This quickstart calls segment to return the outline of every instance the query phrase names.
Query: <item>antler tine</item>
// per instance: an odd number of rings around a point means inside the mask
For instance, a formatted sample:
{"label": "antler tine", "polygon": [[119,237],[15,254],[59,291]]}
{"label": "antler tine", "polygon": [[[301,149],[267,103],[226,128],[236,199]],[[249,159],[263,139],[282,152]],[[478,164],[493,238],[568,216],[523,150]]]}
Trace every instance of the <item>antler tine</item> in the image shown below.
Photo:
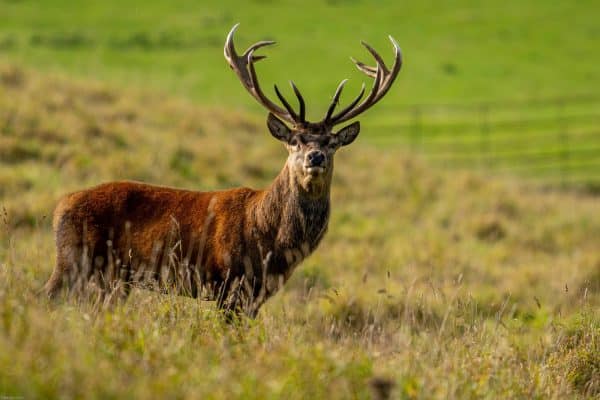
{"label": "antler tine", "polygon": [[274,103],[269,99],[265,95],[260,87],[254,65],[255,64],[251,61],[253,57],[253,50],[248,54],[247,63],[249,68],[250,74],[251,84],[250,93],[258,100],[260,104],[264,105],[268,110],[289,122],[293,123],[297,122],[295,113],[290,113],[282,109]]}
{"label": "antler tine", "polygon": [[394,63],[391,70],[387,68],[381,56],[370,46],[364,42],[361,42],[374,58],[376,62],[376,67],[369,66],[359,61],[352,59],[356,66],[360,70],[368,76],[374,78],[373,86],[369,95],[357,106],[356,105],[362,96],[362,90],[358,99],[330,119],[330,124],[338,124],[346,121],[360,114],[378,102],[387,92],[396,78],[401,68],[402,62],[402,57],[400,47],[390,35],[389,38],[394,48],[395,54]]}
{"label": "antler tine", "polygon": [[278,88],[277,85],[274,85],[274,89],[276,93],[277,96],[288,112],[295,120],[298,119],[298,115],[295,112],[291,106],[281,93]]}
{"label": "antler tine", "polygon": [[355,64],[358,69],[367,75],[373,78],[376,76],[377,67],[371,67],[352,57],[350,57],[351,61]]}
{"label": "antler tine", "polygon": [[241,56],[236,53],[234,42],[234,35],[240,24],[235,24],[227,36],[224,48],[224,55],[230,66],[238,76],[243,85],[250,94],[261,104],[271,112],[281,118],[289,122],[294,123],[298,122],[297,117],[287,102],[284,102],[285,110],[280,107],[267,98],[260,88],[254,64],[267,56],[255,56],[254,53],[257,49],[276,43],[273,41],[260,41],[250,46]]}
{"label": "antler tine", "polygon": [[343,115],[345,114],[354,108],[362,98],[364,96],[365,90],[366,87],[364,83],[362,83],[361,88],[361,90],[356,98],[347,106],[338,113],[338,115]]}
{"label": "antler tine", "polygon": [[389,71],[386,66],[384,61],[380,55],[369,45],[365,42],[361,40],[361,44],[369,51],[376,61],[378,67],[382,69],[384,73],[385,74],[389,73]]}
{"label": "antler tine", "polygon": [[305,102],[299,90],[296,86],[293,81],[290,81],[290,84],[298,100],[299,104],[299,110],[300,108],[299,114],[299,118],[300,122],[306,122],[305,119],[305,110],[306,112]]}
{"label": "antler tine", "polygon": [[[274,41],[261,41],[252,45],[246,50],[242,56],[243,57],[247,57],[249,53],[253,52],[258,49],[262,47],[268,46],[277,43]],[[261,60],[262,59],[266,58],[266,56],[254,56],[253,61]]]}
{"label": "antler tine", "polygon": [[324,121],[329,121],[332,114],[338,104],[339,100],[339,98],[344,87],[348,80],[349,79],[345,79],[340,82],[340,83],[337,88],[332,99],[332,101],[325,116]]}
{"label": "antler tine", "polygon": [[[374,100],[377,95],[382,79],[382,73],[381,69],[377,68],[374,81],[369,94],[355,109],[357,103],[357,99],[360,100],[364,94],[364,90],[361,90],[360,96],[355,99],[351,105],[355,105],[352,107],[346,107],[337,114],[331,118],[331,121],[334,125],[346,121],[352,117],[345,118],[359,109],[364,108],[363,111],[367,109],[369,104],[372,105],[376,101]],[[354,114],[358,116],[358,113]],[[364,89],[364,82],[363,87]]]}
{"label": "antler tine", "polygon": [[233,41],[233,36],[240,24],[236,23],[232,28],[228,34],[226,40],[224,48],[224,55],[227,60],[230,61],[231,57],[231,55],[235,55],[236,54],[235,47]]}

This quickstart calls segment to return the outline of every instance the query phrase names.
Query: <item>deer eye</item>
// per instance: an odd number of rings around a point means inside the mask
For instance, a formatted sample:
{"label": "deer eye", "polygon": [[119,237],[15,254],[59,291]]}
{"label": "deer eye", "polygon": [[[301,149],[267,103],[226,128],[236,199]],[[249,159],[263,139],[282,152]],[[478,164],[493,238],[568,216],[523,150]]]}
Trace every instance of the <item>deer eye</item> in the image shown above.
{"label": "deer eye", "polygon": [[298,148],[300,144],[300,143],[297,137],[292,137],[289,142],[289,144],[290,146]]}

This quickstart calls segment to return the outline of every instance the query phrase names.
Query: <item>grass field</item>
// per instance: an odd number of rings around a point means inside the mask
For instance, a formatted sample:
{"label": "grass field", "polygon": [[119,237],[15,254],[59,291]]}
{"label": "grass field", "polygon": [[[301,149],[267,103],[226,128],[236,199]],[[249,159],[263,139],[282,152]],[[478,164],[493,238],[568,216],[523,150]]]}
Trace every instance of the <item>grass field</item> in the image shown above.
{"label": "grass field", "polygon": [[[470,1],[409,3],[342,0],[298,3],[275,1],[96,2],[83,5],[57,1],[0,0],[0,398],[201,398],[224,399],[385,398],[379,388],[391,386],[393,399],[521,398],[526,399],[597,398],[600,394],[600,203],[597,198],[600,169],[599,101],[598,2],[565,2]],[[319,249],[299,267],[283,290],[268,302],[256,320],[228,326],[210,303],[136,290],[126,303],[107,308],[75,297],[51,304],[38,295],[55,262],[49,218],[58,198],[67,192],[111,180],[126,179],[205,190],[238,186],[265,187],[284,164],[285,150],[267,134],[264,111],[247,95],[221,56],[225,34],[236,21],[241,23],[237,38],[240,48],[261,38],[279,41],[258,68],[265,88],[293,79],[306,95],[310,117],[319,118],[340,79],[350,77],[345,100],[355,93],[363,79],[348,60],[349,55],[368,61],[358,39],[366,39],[389,60],[392,52],[385,35],[392,34],[403,48],[406,64],[389,96],[363,118],[360,138],[336,157],[330,229]],[[564,181],[586,184],[587,191],[557,190]]]}
{"label": "grass field", "polygon": [[[84,6],[58,1],[37,2],[2,0],[0,6],[0,56],[23,65],[138,88],[148,88],[189,97],[197,103],[247,109],[262,115],[259,107],[243,92],[234,75],[226,68],[221,49],[226,33],[236,21],[242,23],[237,38],[240,48],[260,39],[276,39],[279,45],[264,51],[270,58],[259,65],[259,73],[268,92],[275,82],[289,94],[287,80],[294,79],[309,100],[308,116],[317,119],[322,115],[337,83],[343,78],[350,78],[345,99],[351,98],[365,80],[347,59],[351,55],[368,61],[368,54],[360,47],[359,38],[370,42],[389,60],[392,50],[386,38],[391,33],[404,49],[405,65],[398,82],[384,101],[364,118],[369,130],[360,138],[387,146],[408,144],[420,135],[418,150],[445,166],[481,167],[479,160],[486,159],[488,170],[535,178],[551,184],[564,183],[600,185],[600,133],[596,128],[600,119],[600,98],[584,104],[567,100],[596,93],[600,86],[599,57],[596,47],[600,34],[597,24],[600,10],[596,1],[566,2],[522,1],[494,2],[376,2],[328,0],[304,2],[300,10],[294,1],[256,1],[251,3],[235,1],[127,2],[106,1]],[[481,116],[479,103],[511,103],[510,111],[493,105],[489,110],[489,143],[480,145]],[[413,134],[414,104],[472,105],[472,113],[460,109],[420,108],[418,119],[422,127]],[[531,99],[568,99],[542,108],[528,105]],[[407,118],[410,126],[402,129]]]}
{"label": "grass field", "polygon": [[518,176],[523,179],[553,187],[581,188],[592,193],[600,192],[600,102],[600,98],[592,95],[510,102],[487,102],[466,106],[413,106],[400,112],[396,112],[372,122],[370,129],[379,133],[370,140],[381,146],[401,146],[420,153],[432,164],[446,167],[478,169],[496,175]]}
{"label": "grass field", "polygon": [[383,150],[359,143],[339,152],[333,190],[333,211],[330,230],[319,250],[297,270],[282,292],[269,301],[256,321],[243,321],[239,327],[226,325],[209,303],[137,290],[124,305],[106,309],[87,301],[72,299],[50,304],[37,294],[52,269],[54,252],[48,217],[60,194],[105,180],[126,178],[201,189],[229,187],[235,185],[265,186],[283,164],[285,151],[265,133],[263,120],[216,107],[207,108],[151,92],[116,89],[101,83],[78,82],[3,65],[1,69],[0,111],[19,104],[1,138],[0,203],[3,207],[0,250],[0,395],[30,398],[340,398],[377,398],[375,387],[393,385],[393,398],[591,398],[600,394],[600,260],[597,249],[600,232],[600,205],[594,196],[543,190],[511,180],[496,181],[474,173],[439,171],[397,149]]}
{"label": "grass field", "polygon": [[2,0],[0,18],[0,41],[7,57],[38,67],[71,72],[81,76],[146,87],[151,85],[169,92],[181,93],[207,104],[247,105],[252,103],[240,90],[238,84],[224,62],[221,50],[226,32],[237,22],[241,23],[237,40],[241,46],[266,38],[276,39],[279,45],[264,52],[271,57],[259,67],[266,88],[294,79],[310,101],[309,116],[320,117],[339,80],[350,77],[349,94],[357,91],[363,79],[347,58],[351,55],[365,59],[369,55],[358,43],[365,39],[389,58],[393,54],[386,35],[393,34],[405,52],[405,68],[398,84],[386,99],[388,106],[421,103],[462,103],[476,100],[532,98],[595,92],[599,84],[598,53],[594,50],[600,34],[597,23],[600,10],[596,1],[567,2],[517,1],[479,3],[471,1],[442,2],[438,1],[413,2],[379,1],[376,6],[366,1],[306,1],[299,10],[298,3],[289,1],[255,1],[250,4],[238,1],[126,2],[107,1],[78,7],[67,1],[35,2]]}

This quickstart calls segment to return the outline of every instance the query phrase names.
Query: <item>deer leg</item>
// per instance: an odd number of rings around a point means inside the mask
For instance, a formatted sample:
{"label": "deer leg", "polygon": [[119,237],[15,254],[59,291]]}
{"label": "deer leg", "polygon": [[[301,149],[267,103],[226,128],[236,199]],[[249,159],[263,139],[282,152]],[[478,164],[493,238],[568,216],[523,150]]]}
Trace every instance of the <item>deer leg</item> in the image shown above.
{"label": "deer leg", "polygon": [[57,259],[56,264],[50,277],[46,284],[44,286],[44,291],[49,299],[55,298],[63,286],[63,284],[66,279],[66,272],[68,268],[68,264],[62,255],[57,255]]}
{"label": "deer leg", "polygon": [[240,299],[239,293],[237,289],[237,278],[232,281],[227,278],[223,281],[219,282],[214,282],[213,286],[216,290],[216,305],[218,310],[222,312],[226,322],[231,323],[238,321],[243,313],[242,305]]}
{"label": "deer leg", "polygon": [[82,258],[82,244],[81,235],[65,223],[62,220],[56,230],[56,265],[49,279],[44,287],[44,291],[50,299],[55,298],[65,284],[70,288],[72,277],[78,273],[78,268]]}

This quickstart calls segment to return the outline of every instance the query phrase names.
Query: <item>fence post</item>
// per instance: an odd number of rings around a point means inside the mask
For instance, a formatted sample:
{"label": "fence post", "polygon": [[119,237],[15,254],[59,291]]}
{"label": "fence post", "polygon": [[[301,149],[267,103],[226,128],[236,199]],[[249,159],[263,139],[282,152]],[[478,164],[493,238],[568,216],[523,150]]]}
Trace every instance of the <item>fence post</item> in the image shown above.
{"label": "fence post", "polygon": [[491,160],[490,158],[491,154],[490,149],[490,137],[489,114],[489,104],[481,104],[479,108],[480,116],[480,156],[481,164],[486,167],[490,167]]}

